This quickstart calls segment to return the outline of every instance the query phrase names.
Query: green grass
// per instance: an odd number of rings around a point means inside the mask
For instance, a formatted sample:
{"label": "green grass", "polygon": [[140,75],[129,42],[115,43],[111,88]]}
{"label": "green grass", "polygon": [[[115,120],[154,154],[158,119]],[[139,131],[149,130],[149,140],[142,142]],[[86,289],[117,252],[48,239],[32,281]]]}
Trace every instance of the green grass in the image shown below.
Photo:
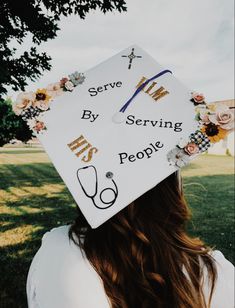
{"label": "green grass", "polygon": [[[17,149],[11,148],[1,148],[0,153],[0,233],[0,275],[1,279],[0,286],[0,308],[26,308],[25,285],[28,269],[33,256],[39,247],[42,235],[47,231],[56,226],[71,223],[76,214],[76,206],[70,194],[45,153],[40,148],[21,148]],[[187,199],[192,210],[193,218],[188,227],[189,231],[192,235],[201,237],[207,244],[221,250],[230,261],[235,262],[233,253],[234,247],[233,233],[234,219],[233,202],[234,198],[233,157],[227,157],[203,155],[183,170],[184,186]]]}

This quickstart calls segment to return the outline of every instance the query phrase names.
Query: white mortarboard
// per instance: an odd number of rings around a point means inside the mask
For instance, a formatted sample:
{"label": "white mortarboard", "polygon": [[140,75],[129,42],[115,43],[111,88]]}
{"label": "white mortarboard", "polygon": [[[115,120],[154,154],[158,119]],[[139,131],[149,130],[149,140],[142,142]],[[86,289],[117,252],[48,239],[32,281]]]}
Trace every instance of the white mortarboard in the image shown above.
{"label": "white mortarboard", "polygon": [[[34,130],[56,168],[90,225],[96,228],[140,196],[187,163],[199,153],[207,150],[213,140],[206,130],[220,129],[214,138],[228,131],[231,127],[225,128],[218,124],[215,111],[205,103],[203,95],[197,93],[192,95],[190,90],[178,80],[169,69],[161,66],[148,54],[142,49],[135,45],[128,48],[82,74],[76,73],[45,89],[39,90],[35,93],[21,94],[13,109],[23,117]],[[32,101],[29,106],[23,106],[25,97]],[[55,98],[63,90],[68,90],[63,95]],[[54,97],[49,109],[47,103]]]}

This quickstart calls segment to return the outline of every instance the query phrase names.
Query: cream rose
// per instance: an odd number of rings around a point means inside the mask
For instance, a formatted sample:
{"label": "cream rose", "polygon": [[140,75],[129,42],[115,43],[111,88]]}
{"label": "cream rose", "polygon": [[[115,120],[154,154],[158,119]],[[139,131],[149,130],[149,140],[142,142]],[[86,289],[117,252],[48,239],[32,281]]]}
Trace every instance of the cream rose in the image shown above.
{"label": "cream rose", "polygon": [[198,145],[197,145],[194,143],[190,143],[186,145],[184,149],[185,152],[189,155],[197,154],[199,152],[199,148]]}
{"label": "cream rose", "polygon": [[17,115],[21,114],[21,112],[25,109],[29,108],[33,103],[35,99],[35,93],[31,92],[22,92],[24,93],[20,93],[17,97],[14,105],[13,106],[13,110]]}
{"label": "cream rose", "polygon": [[210,115],[209,116],[210,121],[215,124],[220,126],[221,128],[226,130],[230,130],[234,128],[234,112],[226,106],[218,108],[216,112]]}

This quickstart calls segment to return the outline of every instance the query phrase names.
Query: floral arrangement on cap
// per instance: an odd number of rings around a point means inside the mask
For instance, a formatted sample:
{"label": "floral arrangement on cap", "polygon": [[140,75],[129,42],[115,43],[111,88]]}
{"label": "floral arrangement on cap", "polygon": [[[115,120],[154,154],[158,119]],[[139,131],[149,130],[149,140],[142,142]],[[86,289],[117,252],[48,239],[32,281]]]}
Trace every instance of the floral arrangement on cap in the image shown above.
{"label": "floral arrangement on cap", "polygon": [[167,158],[171,165],[174,165],[178,167],[183,167],[197,154],[205,152],[211,145],[225,138],[228,134],[228,133],[234,129],[234,113],[233,108],[220,104],[206,104],[204,95],[200,93],[192,92],[190,101],[195,105],[195,110],[196,114],[195,118],[198,122],[198,128],[195,132],[191,134],[187,140],[181,139],[178,143],[175,148],[168,152]]}
{"label": "floral arrangement on cap", "polygon": [[84,74],[77,71],[67,77],[62,78],[60,81],[49,85],[45,88],[39,89],[35,92],[24,92],[19,94],[16,99],[13,106],[13,110],[16,115],[21,115],[22,119],[26,121],[30,128],[37,133],[41,133],[46,130],[46,126],[43,120],[43,114],[50,109],[50,105],[54,98],[62,94],[67,91],[72,92],[76,86],[83,83],[85,79]]}

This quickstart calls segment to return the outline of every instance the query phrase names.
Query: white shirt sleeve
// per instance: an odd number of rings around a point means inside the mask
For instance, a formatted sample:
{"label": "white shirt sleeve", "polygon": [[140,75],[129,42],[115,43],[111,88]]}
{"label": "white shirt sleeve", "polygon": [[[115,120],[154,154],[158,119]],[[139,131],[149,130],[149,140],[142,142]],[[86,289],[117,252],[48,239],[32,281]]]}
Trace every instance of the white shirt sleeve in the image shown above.
{"label": "white shirt sleeve", "polygon": [[[216,263],[217,273],[218,277],[216,282],[214,292],[212,296],[211,308],[234,308],[234,275],[235,273],[233,264],[227,260],[221,252],[216,250],[211,254]],[[204,293],[206,298],[209,299],[209,290],[207,273],[205,273]]]}
{"label": "white shirt sleeve", "polygon": [[69,240],[68,234],[69,226],[64,226],[54,229],[43,236],[42,243],[31,264],[28,275],[26,288],[28,303],[28,308],[110,308],[107,296],[104,291],[102,281],[87,259],[82,254],[80,249],[73,242]]}

